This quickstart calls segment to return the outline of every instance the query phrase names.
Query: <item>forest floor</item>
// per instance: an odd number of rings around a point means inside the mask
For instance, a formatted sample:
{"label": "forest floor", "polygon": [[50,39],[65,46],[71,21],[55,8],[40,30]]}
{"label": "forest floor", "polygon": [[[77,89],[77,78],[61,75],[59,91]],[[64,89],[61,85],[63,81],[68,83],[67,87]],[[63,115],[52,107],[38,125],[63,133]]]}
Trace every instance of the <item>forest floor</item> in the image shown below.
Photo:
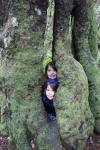
{"label": "forest floor", "polygon": [[100,150],[100,134],[97,134],[95,133],[91,136],[90,136],[86,143],[84,150]]}
{"label": "forest floor", "polygon": [[[95,133],[87,140],[84,150],[100,150],[100,134],[97,134]],[[13,145],[9,145],[9,141],[8,143],[9,139],[7,136],[0,136],[0,150],[16,150],[15,146]],[[31,147],[35,147],[34,146],[34,144],[31,144]],[[32,150],[36,150],[33,148],[32,148]]]}

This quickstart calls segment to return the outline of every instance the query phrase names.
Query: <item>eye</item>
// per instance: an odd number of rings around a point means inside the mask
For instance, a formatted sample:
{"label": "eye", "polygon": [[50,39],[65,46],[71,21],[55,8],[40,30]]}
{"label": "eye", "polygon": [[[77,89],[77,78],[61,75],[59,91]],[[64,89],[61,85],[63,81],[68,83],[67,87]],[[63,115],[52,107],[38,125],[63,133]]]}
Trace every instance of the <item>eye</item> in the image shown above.
{"label": "eye", "polygon": [[49,69],[46,71],[50,71],[49,72],[53,70]]}
{"label": "eye", "polygon": [[47,91],[50,91],[48,88]]}

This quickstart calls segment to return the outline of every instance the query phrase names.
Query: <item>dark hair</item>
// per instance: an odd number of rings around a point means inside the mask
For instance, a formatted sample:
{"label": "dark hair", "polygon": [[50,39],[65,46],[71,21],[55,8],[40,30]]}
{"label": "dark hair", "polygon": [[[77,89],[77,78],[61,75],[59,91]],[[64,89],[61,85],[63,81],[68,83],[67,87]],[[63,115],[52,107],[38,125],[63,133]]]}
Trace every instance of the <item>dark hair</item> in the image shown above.
{"label": "dark hair", "polygon": [[42,86],[42,92],[44,95],[48,86],[48,84],[55,93],[57,90],[57,85],[53,83],[48,83],[50,82],[46,83]]}
{"label": "dark hair", "polygon": [[45,74],[47,77],[47,71],[49,66],[50,66],[54,69],[53,70],[57,72],[57,69],[54,62],[50,62],[46,65],[45,70]]}

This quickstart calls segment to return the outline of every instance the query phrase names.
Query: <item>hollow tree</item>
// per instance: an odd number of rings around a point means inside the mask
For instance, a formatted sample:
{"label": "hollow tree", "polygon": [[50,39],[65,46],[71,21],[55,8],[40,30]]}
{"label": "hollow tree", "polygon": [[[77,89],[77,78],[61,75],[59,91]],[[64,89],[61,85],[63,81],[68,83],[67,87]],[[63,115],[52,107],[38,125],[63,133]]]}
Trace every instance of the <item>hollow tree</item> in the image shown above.
{"label": "hollow tree", "polygon": [[[13,1],[0,1],[2,9],[0,20],[0,44],[0,54],[1,59],[0,72],[0,86],[1,84],[0,93],[1,115],[1,124],[0,129],[3,134],[8,134],[16,145],[16,149],[20,150],[23,149],[27,150],[31,149],[30,140],[31,137],[34,142],[36,149],[62,149],[62,144],[65,149],[83,149],[85,141],[93,131],[94,120],[89,105],[90,104],[95,120],[95,130],[100,132],[99,123],[100,114],[99,110],[100,98],[100,88],[99,84],[100,76],[99,70],[96,64],[97,49],[95,36],[96,30],[94,16],[94,1],[90,0],[54,0],[56,1],[51,0],[47,1],[43,0],[19,0]],[[55,62],[58,69],[60,83],[54,103],[57,115],[57,122],[47,122],[46,115],[41,100],[41,86],[43,83],[43,63],[48,56]],[[9,103],[11,106],[12,118],[9,118],[8,113],[8,109]],[[89,97],[89,104],[88,101],[88,95]]]}

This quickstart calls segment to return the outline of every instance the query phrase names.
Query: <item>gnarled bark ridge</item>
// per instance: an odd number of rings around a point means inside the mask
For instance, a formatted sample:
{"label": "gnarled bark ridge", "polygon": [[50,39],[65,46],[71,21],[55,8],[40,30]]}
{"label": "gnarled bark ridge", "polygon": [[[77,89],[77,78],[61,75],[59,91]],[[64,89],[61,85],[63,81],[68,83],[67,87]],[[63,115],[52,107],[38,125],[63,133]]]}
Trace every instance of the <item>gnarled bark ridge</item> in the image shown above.
{"label": "gnarled bark ridge", "polygon": [[[35,149],[45,150],[54,149],[61,150],[63,145],[64,149],[83,149],[86,140],[93,130],[94,121],[93,116],[90,110],[89,104],[90,102],[91,109],[95,118],[95,130],[99,132],[100,130],[99,126],[100,113],[99,109],[100,97],[99,93],[100,89],[99,82],[100,78],[100,74],[95,61],[97,54],[95,41],[92,45],[91,42],[96,36],[91,36],[90,31],[95,34],[95,26],[92,26],[93,22],[92,21],[90,12],[93,12],[94,2],[91,0],[54,0],[47,1],[43,0],[28,0],[30,1],[23,0],[17,1],[5,1],[3,13],[6,17],[0,16],[0,55],[1,59],[0,66],[0,95],[1,117],[0,132],[3,134],[8,134],[11,138],[12,142],[14,142],[17,150],[22,150],[20,149],[28,150],[32,149],[30,140],[32,139],[35,145]],[[43,83],[43,63],[46,55],[47,57],[46,45],[47,43],[47,48],[53,49],[52,55],[58,69],[60,84],[54,103],[57,115],[57,122],[47,122],[46,115],[41,100],[41,86]],[[50,2],[56,3],[55,4],[54,16],[50,16],[46,15],[50,8]],[[53,30],[51,27],[50,31],[48,32],[47,22],[49,16],[53,24],[54,20]],[[11,111],[11,118],[9,115]],[[89,103],[88,102],[88,95],[89,97]]]}

